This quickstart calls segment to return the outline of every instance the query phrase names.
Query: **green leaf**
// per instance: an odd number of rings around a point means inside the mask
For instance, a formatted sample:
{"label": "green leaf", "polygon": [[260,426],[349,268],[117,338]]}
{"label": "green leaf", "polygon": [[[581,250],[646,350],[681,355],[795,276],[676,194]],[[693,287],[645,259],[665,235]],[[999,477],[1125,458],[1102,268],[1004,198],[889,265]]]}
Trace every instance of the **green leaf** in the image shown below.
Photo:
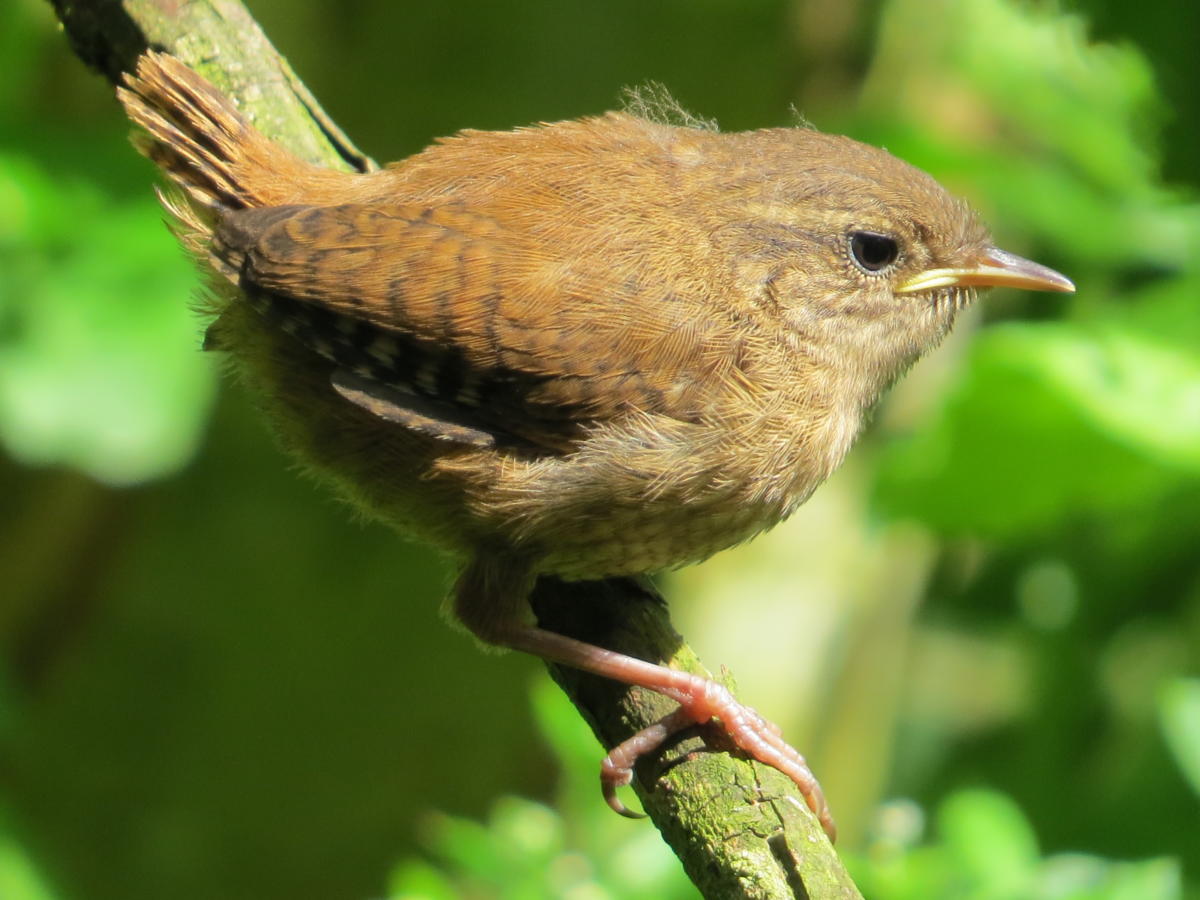
{"label": "green leaf", "polygon": [[213,369],[198,351],[199,322],[188,305],[198,279],[163,227],[160,213],[149,201],[122,203],[102,196],[87,183],[59,182],[33,162],[17,156],[0,156],[0,267],[7,275],[0,283],[0,442],[15,458],[29,465],[70,464],[109,484],[131,484],[170,473],[188,461],[195,450],[214,395]]}
{"label": "green leaf", "polygon": [[56,895],[46,882],[25,849],[10,833],[5,814],[0,817],[0,897],[4,900],[55,900]]}
{"label": "green leaf", "polygon": [[1046,900],[1178,900],[1182,895],[1181,872],[1178,864],[1175,860],[1157,859],[1134,862],[1114,862],[1083,854],[1061,854],[1046,860],[1041,873],[1036,897]]}
{"label": "green leaf", "polygon": [[1027,896],[1040,862],[1036,838],[1020,810],[1012,800],[993,791],[968,790],[953,795],[944,802],[938,814],[939,829],[955,868],[965,875],[968,883],[987,888],[973,896],[1002,898]]}
{"label": "green leaf", "polygon": [[1181,771],[1196,794],[1200,797],[1200,678],[1174,680],[1163,689],[1159,705],[1159,715],[1162,729],[1168,745]]}
{"label": "green leaf", "polygon": [[389,900],[458,900],[460,895],[449,878],[432,865],[421,860],[411,858],[403,861],[396,866],[389,880]]}
{"label": "green leaf", "polygon": [[1182,478],[1193,479],[1200,475],[1200,359],[1160,342],[1113,330],[1062,323],[1051,325],[1010,325],[992,329],[977,337],[966,368],[936,422],[926,424],[919,433],[888,446],[880,465],[879,497],[885,508],[896,514],[916,516],[943,531],[972,531],[1000,536],[1051,528],[1079,515],[1133,511]]}

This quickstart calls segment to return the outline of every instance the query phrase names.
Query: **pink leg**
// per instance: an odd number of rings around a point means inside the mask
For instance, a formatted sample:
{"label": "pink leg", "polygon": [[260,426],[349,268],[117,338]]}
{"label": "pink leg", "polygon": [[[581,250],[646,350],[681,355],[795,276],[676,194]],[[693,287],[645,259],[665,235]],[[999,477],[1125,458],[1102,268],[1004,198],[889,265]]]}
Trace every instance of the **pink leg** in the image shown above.
{"label": "pink leg", "polygon": [[779,729],[733,698],[729,691],[714,681],[618,653],[523,622],[526,604],[535,580],[534,570],[524,559],[508,556],[480,554],[463,570],[454,591],[454,612],[463,624],[486,643],[524,652],[606,678],[655,691],[679,703],[680,709],[615,747],[604,761],[601,777],[605,798],[616,811],[630,814],[615,796],[616,787],[631,782],[633,765],[639,757],[660,747],[672,734],[692,724],[717,719],[735,744],[755,759],[784,773],[794,781],[831,840],[835,838],[835,827],[822,791],[803,757],[780,738]]}
{"label": "pink leg", "polygon": [[489,636],[493,642],[601,676],[656,691],[680,703],[680,709],[613,748],[602,767],[602,787],[610,806],[626,815],[630,813],[615,797],[615,788],[631,781],[633,765],[641,755],[655,750],[675,732],[692,724],[717,719],[735,744],[755,759],[778,770],[792,779],[831,840],[836,838],[836,829],[819,784],[802,756],[782,739],[778,728],[761,717],[755,710],[738,702],[727,689],[713,681],[621,654],[536,627],[511,623]]}

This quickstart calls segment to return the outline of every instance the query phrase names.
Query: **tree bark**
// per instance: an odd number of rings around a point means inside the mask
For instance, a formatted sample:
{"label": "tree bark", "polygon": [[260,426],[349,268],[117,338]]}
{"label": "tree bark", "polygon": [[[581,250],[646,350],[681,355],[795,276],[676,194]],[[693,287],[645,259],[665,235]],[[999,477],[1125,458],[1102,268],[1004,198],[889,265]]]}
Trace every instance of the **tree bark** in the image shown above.
{"label": "tree bark", "polygon": [[[706,725],[680,733],[656,757],[639,763],[633,785],[644,808],[705,898],[848,900],[861,897],[793,783],[779,772],[741,757],[717,729]],[[78,56],[115,84],[147,48],[167,50],[210,80],[235,101],[262,131],[308,161],[363,172],[375,167],[326,116],[239,1],[222,0],[51,0]],[[706,676],[710,675],[671,625],[664,601],[648,582],[626,578],[573,584],[545,577],[539,581],[531,601],[540,625],[595,644]],[[660,695],[552,665],[551,672],[606,747],[611,747],[672,711],[674,704]]]}

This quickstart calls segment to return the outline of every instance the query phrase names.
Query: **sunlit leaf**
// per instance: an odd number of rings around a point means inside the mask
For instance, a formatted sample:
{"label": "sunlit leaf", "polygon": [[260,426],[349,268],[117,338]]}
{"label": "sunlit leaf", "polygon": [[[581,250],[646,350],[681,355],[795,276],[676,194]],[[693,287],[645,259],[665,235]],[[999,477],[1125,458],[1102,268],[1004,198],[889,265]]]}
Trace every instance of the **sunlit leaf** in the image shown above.
{"label": "sunlit leaf", "polygon": [[86,184],[60,183],[26,158],[0,156],[0,265],[6,276],[0,283],[0,440],[11,455],[30,465],[67,464],[113,484],[129,484],[167,474],[186,462],[195,450],[213,395],[214,380],[210,364],[198,351],[199,322],[188,306],[197,282],[192,269],[165,233],[160,214],[150,202],[119,203],[104,198]]}
{"label": "sunlit leaf", "polygon": [[1126,335],[1066,325],[1017,325],[995,328],[977,338],[966,371],[950,395],[938,421],[889,448],[881,466],[880,498],[896,514],[914,515],[942,529],[1004,534],[1055,526],[1083,514],[1131,510],[1153,499],[1176,479],[1200,477],[1200,360],[1165,346]]}
{"label": "sunlit leaf", "polygon": [[26,849],[11,836],[4,828],[0,826],[0,897],[4,900],[55,900],[56,893],[52,891],[30,857]]}
{"label": "sunlit leaf", "polygon": [[1200,798],[1200,679],[1179,679],[1164,687],[1160,701],[1160,716],[1162,728],[1169,747],[1182,772],[1195,792]]}
{"label": "sunlit leaf", "polygon": [[958,793],[947,799],[938,813],[939,831],[954,861],[954,866],[965,874],[972,883],[988,887],[982,895],[996,897],[1021,896],[1028,892],[1034,879],[1039,861],[1038,846],[1032,830],[1013,800],[993,792],[972,790]]}

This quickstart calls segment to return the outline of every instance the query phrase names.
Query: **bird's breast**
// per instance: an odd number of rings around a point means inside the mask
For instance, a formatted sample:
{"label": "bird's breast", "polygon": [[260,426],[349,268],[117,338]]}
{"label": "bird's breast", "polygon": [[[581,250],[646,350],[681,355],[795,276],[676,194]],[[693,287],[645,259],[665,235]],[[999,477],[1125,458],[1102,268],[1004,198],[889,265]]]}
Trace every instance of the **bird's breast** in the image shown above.
{"label": "bird's breast", "polygon": [[804,501],[840,460],[856,431],[848,421],[835,435],[813,420],[821,411],[800,406],[784,394],[766,394],[750,402],[744,397],[696,422],[681,422],[666,416],[635,414],[597,428],[569,455],[502,467],[488,483],[479,507],[515,545],[537,559],[542,570],[570,578],[593,578],[662,570],[698,561],[774,526]]}

